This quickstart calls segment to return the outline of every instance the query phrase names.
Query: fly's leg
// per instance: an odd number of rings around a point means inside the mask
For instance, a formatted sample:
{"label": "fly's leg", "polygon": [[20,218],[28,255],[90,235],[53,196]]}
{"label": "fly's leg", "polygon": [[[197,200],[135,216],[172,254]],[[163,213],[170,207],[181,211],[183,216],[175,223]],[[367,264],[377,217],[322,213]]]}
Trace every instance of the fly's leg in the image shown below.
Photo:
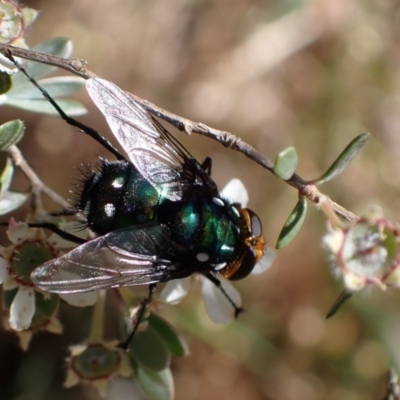
{"label": "fly's leg", "polygon": [[212,159],[210,157],[206,157],[202,164],[201,165],[202,169],[205,170],[208,175],[211,176],[212,166]]}
{"label": "fly's leg", "polygon": [[136,333],[139,326],[143,319],[146,309],[146,307],[150,304],[152,300],[153,294],[156,288],[156,283],[155,285],[154,283],[149,285],[149,291],[148,296],[144,299],[142,301],[140,305],[140,308],[137,315],[137,319],[131,333],[125,341],[119,344],[118,345],[117,347],[127,350],[129,345],[135,334]]}
{"label": "fly's leg", "polygon": [[234,309],[234,314],[236,319],[238,317],[240,313],[244,311],[245,310],[238,306],[236,304],[224,289],[221,284],[220,280],[210,273],[209,272],[207,273],[203,273],[203,275],[211,281],[222,293],[232,306]]}
{"label": "fly's leg", "polygon": [[[31,228],[40,228],[47,229],[55,233],[62,238],[71,242],[79,244],[82,244],[87,242],[86,240],[76,236],[61,229],[56,226],[55,224],[43,222],[44,223],[30,223],[27,225]],[[0,222],[0,226],[8,226],[9,224],[5,222]]]}
{"label": "fly's leg", "polygon": [[105,138],[101,135],[95,130],[81,123],[73,118],[68,116],[61,108],[45,89],[42,88],[34,78],[30,76],[26,70],[15,60],[11,53],[7,56],[16,66],[42,94],[46,100],[48,100],[58,113],[62,119],[70,125],[75,127],[91,137],[109,151],[116,156],[117,160],[125,160],[125,157]]}

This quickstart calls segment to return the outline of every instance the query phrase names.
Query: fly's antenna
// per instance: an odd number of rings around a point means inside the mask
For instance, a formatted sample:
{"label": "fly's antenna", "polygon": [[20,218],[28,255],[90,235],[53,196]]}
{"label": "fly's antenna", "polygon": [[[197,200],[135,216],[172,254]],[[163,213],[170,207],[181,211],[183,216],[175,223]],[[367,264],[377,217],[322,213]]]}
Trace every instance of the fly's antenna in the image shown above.
{"label": "fly's antenna", "polygon": [[77,120],[67,115],[62,109],[44,88],[40,86],[38,82],[32,77],[29,74],[23,66],[18,63],[10,52],[6,55],[15,65],[27,78],[42,94],[46,100],[48,100],[58,113],[63,120],[70,125],[75,127],[84,133],[88,135],[113,154],[119,160],[127,160],[106,138],[101,135],[95,130],[81,123]]}

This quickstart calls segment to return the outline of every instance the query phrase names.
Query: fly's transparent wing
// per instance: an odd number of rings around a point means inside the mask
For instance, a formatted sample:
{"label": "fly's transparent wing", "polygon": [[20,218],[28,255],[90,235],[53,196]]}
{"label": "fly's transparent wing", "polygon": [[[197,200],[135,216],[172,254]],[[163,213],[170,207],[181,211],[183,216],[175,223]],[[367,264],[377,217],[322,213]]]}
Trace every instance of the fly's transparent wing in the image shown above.
{"label": "fly's transparent wing", "polygon": [[161,131],[157,129],[151,117],[144,108],[127,93],[112,83],[101,79],[94,78],[87,80],[86,87],[93,101],[105,117],[113,133],[128,156],[130,160],[144,177],[153,185],[160,194],[173,201],[177,201],[182,198],[182,180],[184,160],[173,142],[166,140]]}
{"label": "fly's transparent wing", "polygon": [[170,249],[169,231],[167,227],[153,224],[147,224],[143,226],[115,231],[81,245],[59,258],[50,261],[35,269],[31,275],[32,280],[36,286],[43,290],[55,293],[72,293],[126,286],[144,285],[174,279],[175,266],[169,260],[161,260],[156,255],[163,252],[166,245]]}

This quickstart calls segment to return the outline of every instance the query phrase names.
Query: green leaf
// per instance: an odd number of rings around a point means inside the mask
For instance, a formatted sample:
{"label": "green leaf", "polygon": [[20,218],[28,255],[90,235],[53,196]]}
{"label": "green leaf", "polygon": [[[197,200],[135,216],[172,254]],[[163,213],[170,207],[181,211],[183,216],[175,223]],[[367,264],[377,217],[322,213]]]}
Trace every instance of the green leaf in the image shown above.
{"label": "green leaf", "polygon": [[148,398],[152,400],[172,400],[174,397],[174,386],[173,377],[171,372],[169,368],[159,371],[153,371],[141,366],[137,366],[135,369],[135,381],[139,386]]}
{"label": "green leaf", "polygon": [[21,206],[27,200],[28,196],[28,194],[19,192],[11,191],[6,191],[1,194],[0,199],[0,215],[4,215],[13,211]]}
{"label": "green leaf", "polygon": [[8,213],[13,211],[21,206],[25,202],[29,195],[25,193],[16,192],[8,190],[11,184],[12,179],[14,171],[14,167],[12,162],[10,158],[7,158],[6,166],[2,172],[0,178],[0,183],[1,187],[0,192],[0,215],[4,215]]}
{"label": "green leaf", "polygon": [[326,316],[327,319],[330,318],[336,314],[346,301],[350,299],[353,295],[354,293],[345,289],[339,296],[332,306],[329,310]]}
{"label": "green leaf", "polygon": [[[55,98],[67,96],[81,89],[85,84],[85,80],[79,77],[67,76],[57,77],[42,79],[38,81],[39,85],[52,96],[51,97]],[[43,94],[30,82],[28,80],[26,83],[17,87],[10,91],[7,95],[8,98],[29,100],[44,100]]]}
{"label": "green leaf", "polygon": [[328,169],[321,177],[317,179],[312,181],[315,185],[319,185],[323,183],[327,182],[333,179],[344,171],[347,167],[359,153],[369,139],[370,135],[369,133],[365,133],[358,136],[349,143],[349,144],[342,152],[334,162]]}
{"label": "green leaf", "polygon": [[[71,41],[67,38],[62,37],[58,37],[46,41],[39,44],[32,49],[32,50],[44,53],[58,56],[63,57],[68,57],[72,54],[73,46]],[[50,73],[55,67],[48,65],[36,62],[30,61],[26,61],[26,70],[33,78],[38,79]],[[29,80],[21,73],[19,73],[13,77],[14,86],[24,84]]]}
{"label": "green leaf", "polygon": [[44,41],[34,46],[32,50],[65,58],[69,58],[72,54],[73,48],[73,43],[69,38],[65,37],[56,37],[51,39]]}
{"label": "green leaf", "polygon": [[[7,98],[5,102],[6,104],[22,109],[34,112],[51,115],[58,115],[58,113],[50,103],[46,99],[40,100],[23,100],[19,99]],[[87,112],[86,108],[80,103],[74,100],[66,99],[57,99],[57,104],[62,108],[64,112],[70,116],[78,116],[86,114]]]}
{"label": "green leaf", "polygon": [[15,144],[19,142],[22,138],[24,133],[25,128],[24,123],[20,120],[14,120],[6,123],[0,126],[0,151],[4,151],[8,150],[10,146]]}
{"label": "green leaf", "polygon": [[11,75],[5,72],[0,71],[0,95],[6,93],[11,89],[12,85],[12,80]]}
{"label": "green leaf", "polygon": [[274,167],[274,173],[279,177],[284,180],[288,180],[295,172],[298,165],[298,158],[296,150],[292,146],[283,151],[278,154],[275,160]]}
{"label": "green leaf", "polygon": [[11,184],[12,179],[14,172],[14,166],[12,160],[9,158],[7,158],[6,165],[0,176],[0,195],[1,195],[8,190]]}
{"label": "green leaf", "polygon": [[148,321],[151,327],[158,333],[160,337],[167,347],[170,353],[175,356],[180,357],[184,356],[189,354],[189,349],[187,344],[185,340],[181,334],[174,329],[174,327],[161,317],[153,312],[149,315]]}
{"label": "green leaf", "polygon": [[307,203],[306,199],[301,195],[295,207],[290,215],[286,221],[282,229],[277,242],[276,247],[277,249],[282,248],[289,244],[298,233],[304,221],[306,215],[307,209]]}
{"label": "green leaf", "polygon": [[146,330],[137,332],[129,345],[130,352],[128,356],[132,357],[141,365],[152,370],[159,371],[168,367],[170,363],[171,359],[169,352],[166,345],[155,330],[150,325]]}

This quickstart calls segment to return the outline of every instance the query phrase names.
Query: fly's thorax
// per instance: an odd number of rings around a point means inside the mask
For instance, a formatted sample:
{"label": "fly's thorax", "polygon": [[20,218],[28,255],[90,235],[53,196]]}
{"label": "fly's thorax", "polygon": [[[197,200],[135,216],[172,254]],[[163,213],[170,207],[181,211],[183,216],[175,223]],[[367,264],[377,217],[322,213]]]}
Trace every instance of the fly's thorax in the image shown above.
{"label": "fly's thorax", "polygon": [[234,253],[230,261],[226,265],[218,266],[215,269],[224,277],[231,280],[239,280],[244,278],[250,274],[255,266],[264,254],[266,242],[262,232],[262,226],[261,221],[257,215],[252,210],[245,208],[241,208],[233,204],[231,211],[239,215],[239,239]]}
{"label": "fly's thorax", "polygon": [[156,190],[143,177],[138,171],[133,164],[125,161],[109,161],[101,159],[98,170],[87,173],[81,185],[82,189],[77,204],[77,209],[83,212],[87,219],[88,227],[98,234],[102,235],[121,228],[151,222],[154,217],[154,207],[159,203],[159,196]]}
{"label": "fly's thorax", "polygon": [[169,228],[171,232],[171,237],[173,241],[185,247],[187,251],[187,261],[192,264],[196,264],[201,270],[201,265],[209,269],[209,265],[225,263],[229,261],[234,253],[239,240],[239,217],[233,218],[229,209],[231,206],[220,198],[206,198],[197,194],[193,194],[178,202],[164,202],[157,210],[157,219],[159,223],[166,224]]}

